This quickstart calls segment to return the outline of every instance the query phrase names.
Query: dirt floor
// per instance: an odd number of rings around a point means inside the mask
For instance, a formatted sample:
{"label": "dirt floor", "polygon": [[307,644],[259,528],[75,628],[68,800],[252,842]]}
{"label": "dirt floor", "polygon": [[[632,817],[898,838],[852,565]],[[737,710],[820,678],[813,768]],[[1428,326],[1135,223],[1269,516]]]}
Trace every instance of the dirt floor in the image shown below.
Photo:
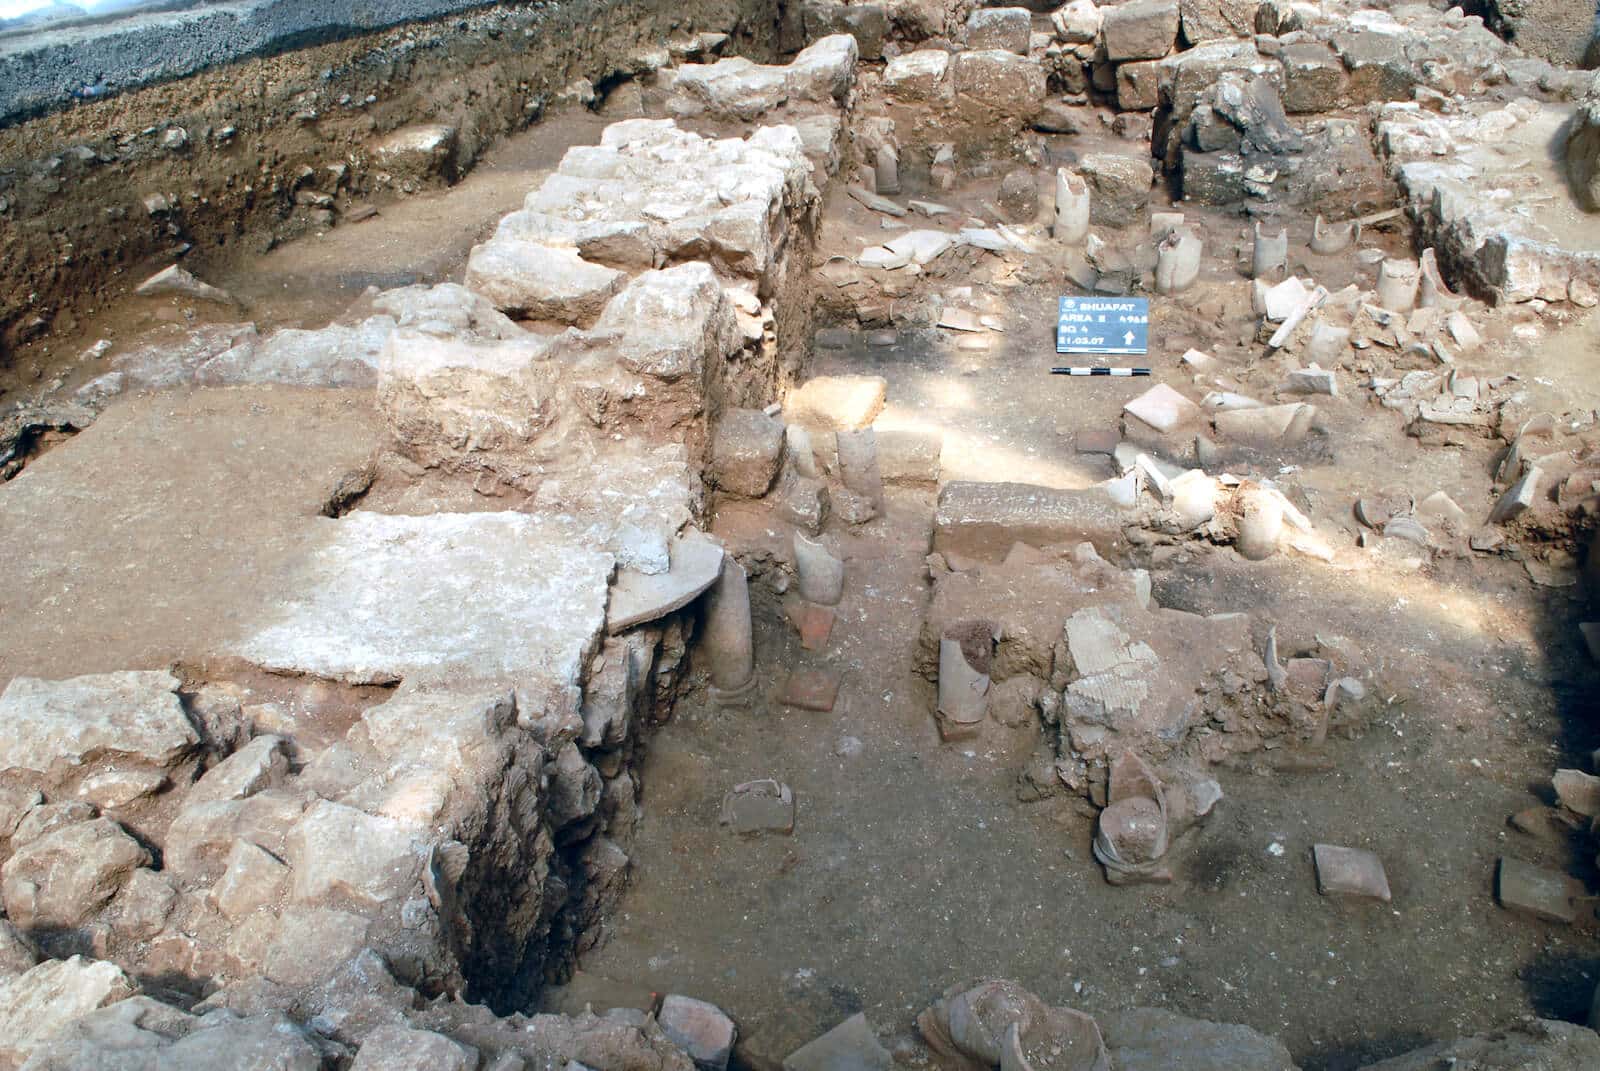
{"label": "dirt floor", "polygon": [[[1545,800],[1553,767],[1585,764],[1600,735],[1589,714],[1595,671],[1574,628],[1583,607],[1571,588],[1536,587],[1511,559],[1355,555],[1354,498],[1382,487],[1447,492],[1472,515],[1492,506],[1490,444],[1455,450],[1424,446],[1362,390],[1340,399],[1320,399],[1320,432],[1283,465],[1241,467],[1238,474],[1287,480],[1321,516],[1345,516],[1348,540],[1333,566],[1291,557],[1248,563],[1226,547],[1129,548],[1124,564],[1152,567],[1159,602],[1198,613],[1252,610],[1276,620],[1286,651],[1309,650],[1319,638],[1352,637],[1364,661],[1351,669],[1376,693],[1366,725],[1312,753],[1268,752],[1219,773],[1227,797],[1214,818],[1180,846],[1177,882],[1166,888],[1111,888],[1089,852],[1094,823],[1067,802],[1018,803],[1015,777],[1040,731],[988,725],[981,740],[942,744],[934,726],[932,686],[909,670],[925,599],[933,495],[903,490],[884,519],[838,537],[847,565],[846,597],[826,652],[804,652],[773,596],[757,606],[762,696],[753,717],[690,704],[658,735],[642,775],[648,802],[634,880],[609,943],[588,958],[570,991],[551,993],[552,1007],[635,999],[634,988],[695,992],[719,1003],[740,1021],[746,1059],[771,1061],[855,1011],[908,1040],[915,1014],[952,984],[986,976],[1013,976],[1048,1000],[1091,1010],[1145,1003],[1278,1035],[1307,1069],[1337,1071],[1526,1013],[1581,1020],[1600,970],[1599,927],[1555,927],[1505,913],[1492,899],[1495,858],[1504,853],[1595,876],[1571,845],[1539,842],[1509,827],[1508,815]],[[1121,407],[1152,381],[1050,377],[1056,284],[1024,282],[989,292],[1005,329],[980,350],[936,328],[854,338],[846,349],[814,349],[811,373],[884,375],[890,402],[876,426],[944,432],[943,479],[1010,480],[1078,488],[1113,475],[1108,457],[1075,452],[1078,431],[1115,427]],[[1191,345],[1244,365],[1250,312],[1226,305],[1244,274],[1220,256],[1191,300],[1152,303],[1154,380],[1191,387],[1177,359]],[[1568,411],[1600,404],[1600,392],[1578,367],[1595,346],[1592,320],[1524,345],[1497,324],[1489,347],[1463,364],[1464,374],[1518,373],[1538,405]],[[1367,847],[1386,862],[1394,904],[1341,904],[1318,895],[1310,846],[1320,841]],[[763,776],[785,781],[799,800],[795,834],[743,840],[717,827],[721,795],[734,784]],[[724,504],[715,531],[746,553],[787,561],[787,531],[766,509]],[[817,664],[843,673],[841,697],[829,715],[784,708],[775,700],[792,668]],[[821,255],[869,242],[880,218],[840,195],[830,199]],[[1246,221],[1200,213],[1208,245],[1249,256]],[[1307,265],[1333,290],[1356,277],[1347,265]],[[939,201],[978,205],[993,187],[977,183]],[[1363,243],[1398,254],[1405,243],[1393,232]],[[1192,310],[1216,303],[1210,331]]]}
{"label": "dirt floor", "polygon": [[[757,665],[765,697],[751,716],[689,705],[657,737],[643,773],[647,805],[634,879],[610,943],[583,963],[587,972],[652,988],[706,994],[740,1021],[750,1056],[777,1057],[859,1008],[875,1023],[910,1037],[914,1015],[949,985],[981,976],[1013,976],[1049,1000],[1091,1010],[1144,1003],[1277,1034],[1306,1068],[1337,1071],[1526,1012],[1581,1020],[1600,965],[1593,924],[1574,930],[1508,915],[1491,896],[1497,855],[1589,870],[1565,845],[1539,843],[1507,827],[1507,816],[1532,804],[1554,765],[1577,763],[1600,739],[1584,710],[1595,672],[1578,647],[1566,593],[1532,587],[1518,565],[1493,559],[1420,572],[1336,572],[1301,559],[1248,564],[1229,549],[1186,552],[1155,574],[1159,602],[1201,613],[1254,609],[1275,619],[1287,651],[1310,647],[1318,635],[1354,637],[1369,659],[1358,671],[1382,696],[1366,728],[1313,754],[1267,753],[1219,773],[1226,796],[1215,817],[1180,847],[1178,881],[1166,888],[1111,888],[1090,854],[1092,821],[1064,802],[1018,803],[1015,777],[1039,730],[988,727],[982,740],[942,745],[934,725],[932,687],[909,670],[925,599],[932,496],[903,491],[883,520],[842,539],[848,589],[826,653],[803,652],[774,599],[759,606]],[[1079,472],[1051,393],[1097,391],[1095,405],[1073,404],[1086,425],[1144,387],[1111,380],[1037,380],[1041,350],[1016,344],[993,371],[956,377],[976,398],[1007,399],[1000,418],[979,404],[931,407],[927,420],[957,429],[1000,428],[979,452]],[[771,775],[792,786],[799,804],[794,836],[737,839],[715,822],[723,791],[735,783]],[[1318,840],[1365,847],[1384,858],[1394,905],[1342,904],[1319,896],[1309,851]],[[791,668],[816,663],[843,672],[841,699],[830,715],[789,710],[772,701]],[[724,509],[716,529],[733,543],[783,556],[784,533],[757,510]],[[888,374],[896,400],[939,378],[924,362],[906,371],[890,357],[829,368]],[[995,479],[1013,470],[993,455],[957,463]],[[1391,460],[1384,478],[1431,485],[1434,473],[1397,471]],[[861,740],[860,754],[841,756],[844,737]]]}
{"label": "dirt floor", "polygon": [[[1177,882],[1167,887],[1110,888],[1089,851],[1093,820],[1066,799],[1018,803],[1015,776],[1040,731],[990,725],[979,740],[941,744],[932,717],[933,688],[910,670],[927,584],[933,492],[896,490],[885,519],[836,535],[847,559],[846,595],[827,650],[803,653],[766,580],[754,583],[760,698],[748,712],[713,709],[695,695],[655,737],[643,773],[645,814],[625,903],[573,987],[548,994],[553,1005],[647,989],[715,1000],[740,1023],[746,1059],[774,1061],[859,1008],[882,1030],[909,1039],[914,1015],[949,985],[982,976],[1014,976],[1048,1000],[1091,1010],[1143,1003],[1275,1033],[1311,1071],[1341,1071],[1435,1038],[1482,1031],[1522,1013],[1581,1019],[1600,973],[1600,927],[1547,925],[1501,911],[1490,893],[1499,854],[1569,869],[1595,883],[1591,860],[1509,829],[1507,816],[1540,801],[1556,765],[1581,765],[1600,739],[1592,714],[1596,669],[1578,645],[1579,589],[1536,586],[1510,557],[1277,559],[1248,564],[1225,547],[1129,548],[1124,564],[1153,567],[1157,600],[1199,613],[1249,609],[1272,617],[1289,652],[1332,634],[1353,638],[1373,701],[1364,726],[1312,753],[1267,752],[1217,772],[1226,795],[1212,819],[1176,848]],[[378,438],[367,395],[263,390],[120,398],[80,440],[37,459],[0,493],[2,544],[54,570],[30,573],[0,559],[0,610],[9,622],[0,678],[145,666],[161,651],[205,648],[260,591],[280,549],[278,518],[318,513],[338,475],[367,457]],[[1056,280],[1033,280],[995,294],[1006,328],[987,350],[968,350],[931,328],[812,354],[811,373],[871,372],[888,378],[890,403],[880,426],[945,429],[945,479],[1010,479],[1075,488],[1111,475],[1107,459],[1075,452],[1077,431],[1114,426],[1121,405],[1153,382],[1049,377]],[[293,244],[208,280],[235,291],[261,325],[319,325],[368,287],[458,278],[467,249],[573,144],[595,140],[603,118],[546,122],[504,143],[459,187],[401,202],[375,219]],[[1358,493],[1399,485],[1417,497],[1442,488],[1474,515],[1492,503],[1489,442],[1463,451],[1425,447],[1405,436],[1398,417],[1356,394],[1327,404],[1315,443],[1281,469],[1322,515],[1344,515]],[[1561,408],[1600,407],[1600,385],[1589,372],[1596,327],[1581,322],[1529,344],[1496,339],[1466,369],[1517,372],[1534,395],[1561,399]],[[73,357],[97,338],[129,339],[174,316],[158,304],[124,303],[34,352],[17,392],[61,376],[66,391],[96,372]],[[731,784],[771,775],[793,787],[800,814],[794,835],[740,840],[717,826],[718,803]],[[1385,860],[1394,904],[1343,903],[1318,896],[1309,852],[1317,840],[1370,848]],[[788,533],[768,506],[725,506],[713,528],[745,557],[787,558]],[[783,708],[773,698],[791,670],[815,664],[842,672],[840,700],[827,715]],[[1176,359],[1190,345],[1207,346],[1189,313],[1155,330],[1154,379],[1187,386]],[[822,243],[854,241],[877,220],[836,195]],[[1212,248],[1240,248],[1244,221],[1207,220]],[[1220,288],[1215,332],[1235,331],[1223,361],[1245,352]],[[1234,263],[1223,257],[1207,286],[1237,285]]]}

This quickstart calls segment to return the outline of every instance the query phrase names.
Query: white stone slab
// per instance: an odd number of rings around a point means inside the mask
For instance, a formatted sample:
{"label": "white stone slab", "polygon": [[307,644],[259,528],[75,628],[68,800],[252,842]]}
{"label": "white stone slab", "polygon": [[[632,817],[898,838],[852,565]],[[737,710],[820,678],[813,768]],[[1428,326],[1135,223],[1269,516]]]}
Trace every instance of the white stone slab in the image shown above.
{"label": "white stone slab", "polygon": [[507,679],[518,685],[576,686],[583,659],[594,649],[604,622],[607,586],[614,556],[556,524],[519,513],[442,514],[414,517],[355,512],[340,520],[314,519],[306,554],[282,585],[283,598],[231,651],[272,671],[307,674],[356,684]]}

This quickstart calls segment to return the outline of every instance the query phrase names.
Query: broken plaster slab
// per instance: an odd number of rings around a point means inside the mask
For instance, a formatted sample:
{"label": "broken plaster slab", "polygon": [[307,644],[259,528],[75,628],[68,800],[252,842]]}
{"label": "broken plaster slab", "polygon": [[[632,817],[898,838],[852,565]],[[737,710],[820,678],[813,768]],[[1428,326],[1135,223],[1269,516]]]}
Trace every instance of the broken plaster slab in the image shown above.
{"label": "broken plaster slab", "polygon": [[1064,637],[1079,677],[1068,686],[1064,698],[1068,708],[1081,718],[1114,725],[1138,718],[1143,703],[1150,695],[1149,677],[1158,672],[1159,656],[1147,643],[1133,639],[1097,607],[1077,611],[1064,622]]}
{"label": "broken plaster slab", "polygon": [[354,684],[505,679],[522,686],[545,684],[557,691],[576,688],[580,668],[597,643],[605,618],[606,591],[614,557],[557,524],[523,514],[499,513],[392,516],[358,511],[338,520],[318,518],[309,522],[305,550],[279,585],[283,600],[229,652],[274,672],[311,675]]}
{"label": "broken plaster slab", "polygon": [[650,575],[631,569],[620,569],[611,590],[607,618],[607,632],[613,635],[639,624],[658,619],[687,605],[710,587],[720,577],[724,553],[722,548],[697,534],[691,534],[674,543],[670,551],[670,568],[665,574]]}

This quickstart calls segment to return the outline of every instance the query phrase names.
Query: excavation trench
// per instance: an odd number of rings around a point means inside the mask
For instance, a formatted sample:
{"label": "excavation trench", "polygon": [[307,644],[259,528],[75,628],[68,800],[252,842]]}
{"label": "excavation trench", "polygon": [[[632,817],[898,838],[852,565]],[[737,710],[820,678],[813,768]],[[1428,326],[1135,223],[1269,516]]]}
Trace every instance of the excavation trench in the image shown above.
{"label": "excavation trench", "polygon": [[[1096,1017],[1113,1066],[1219,1058],[1238,1068],[1351,1069],[1532,1013],[1581,1060],[1600,950],[1589,901],[1567,899],[1567,924],[1520,914],[1494,878],[1505,857],[1593,886],[1593,844],[1576,797],[1550,791],[1554,767],[1587,767],[1593,668],[1575,635],[1594,500],[1596,389],[1582,375],[1597,262],[1571,234],[1564,176],[1534,149],[1574,95],[1555,67],[1470,89],[1490,64],[1524,63],[1443,11],[1344,19],[1321,37],[1287,4],[1199,45],[1177,31],[1108,59],[1066,15],[835,4],[672,11],[625,3],[528,10],[519,5],[292,50],[19,122],[0,132],[6,174],[8,399],[24,400],[0,493],[11,636],[0,656],[8,716],[32,734],[0,781],[13,832],[0,885],[10,923],[49,957],[102,959],[184,1013],[286,1014],[328,1067],[387,1043],[380,1020],[472,1046],[483,1068],[514,1057],[612,1068],[771,1067],[858,1012],[882,1046],[861,1059],[943,1065],[922,1011],[960,985],[997,976]],[[1054,357],[1062,297],[1149,300],[1147,355]],[[664,993],[711,1001],[738,1025],[729,1065],[668,1031]],[[1313,845],[1359,847],[1380,859],[1385,898],[1332,896]],[[1150,365],[1151,378],[1051,376],[1055,362]],[[1440,268],[1398,312],[1382,278],[1427,271],[1424,245]],[[179,257],[190,278],[149,295],[115,292]],[[50,721],[66,710],[113,712],[86,744]],[[80,207],[166,191],[156,208],[91,219]],[[61,876],[72,851],[97,860],[93,883]],[[1397,60],[1366,36],[1404,33],[1414,48]],[[1177,284],[1172,261],[1191,242],[1205,252]],[[1528,472],[1545,492],[1503,516]],[[1461,202],[1468,167],[1496,193]],[[265,90],[243,103],[219,91],[250,78]],[[1415,56],[1452,54],[1451,82]]]}

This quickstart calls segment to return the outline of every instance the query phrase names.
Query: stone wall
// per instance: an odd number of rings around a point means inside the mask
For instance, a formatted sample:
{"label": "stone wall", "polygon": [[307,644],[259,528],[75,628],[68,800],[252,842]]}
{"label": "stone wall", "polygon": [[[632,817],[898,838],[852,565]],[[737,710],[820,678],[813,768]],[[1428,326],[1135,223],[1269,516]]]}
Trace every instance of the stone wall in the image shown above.
{"label": "stone wall", "polygon": [[118,272],[203,244],[211,256],[262,251],[280,240],[338,222],[300,193],[328,188],[376,201],[453,179],[470,168],[490,143],[535,121],[559,90],[581,77],[600,82],[633,69],[641,55],[671,43],[697,53],[696,32],[733,32],[743,50],[760,54],[771,45],[775,14],[765,5],[713,0],[668,5],[645,0],[577,0],[558,4],[500,4],[457,16],[230,63],[181,78],[79,103],[0,130],[0,360],[20,341],[72,323],[75,309],[97,306],[123,284]]}

